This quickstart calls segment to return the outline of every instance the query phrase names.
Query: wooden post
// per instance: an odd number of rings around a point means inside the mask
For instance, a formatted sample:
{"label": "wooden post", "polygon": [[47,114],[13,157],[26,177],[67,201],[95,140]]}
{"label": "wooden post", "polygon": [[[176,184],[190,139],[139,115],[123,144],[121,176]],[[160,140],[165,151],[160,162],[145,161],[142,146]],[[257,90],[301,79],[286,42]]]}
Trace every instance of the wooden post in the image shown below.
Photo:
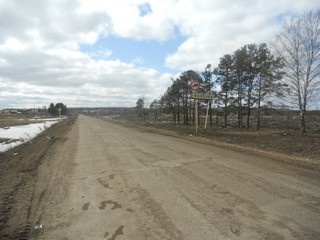
{"label": "wooden post", "polygon": [[207,121],[208,117],[209,109],[210,104],[209,103],[212,101],[208,100],[208,102],[207,106],[208,104],[207,108],[206,117],[205,121],[205,125],[204,129],[206,129],[207,125]]}
{"label": "wooden post", "polygon": [[196,121],[196,134],[198,134],[198,99],[195,99],[195,113],[196,117],[195,115]]}

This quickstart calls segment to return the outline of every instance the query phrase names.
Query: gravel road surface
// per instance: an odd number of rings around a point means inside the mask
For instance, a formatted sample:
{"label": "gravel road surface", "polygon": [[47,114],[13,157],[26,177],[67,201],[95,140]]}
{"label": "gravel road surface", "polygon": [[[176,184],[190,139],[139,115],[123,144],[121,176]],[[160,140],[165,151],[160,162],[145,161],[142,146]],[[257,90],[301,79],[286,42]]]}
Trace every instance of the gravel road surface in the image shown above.
{"label": "gravel road surface", "polygon": [[44,159],[40,167],[33,195],[31,212],[33,221],[29,239],[83,239],[134,240],[151,239],[176,239],[197,240],[222,239],[320,239],[320,174],[247,154],[234,152],[176,137],[163,135],[131,127],[127,127],[103,120],[80,115],[64,142],[56,147],[55,151]]}

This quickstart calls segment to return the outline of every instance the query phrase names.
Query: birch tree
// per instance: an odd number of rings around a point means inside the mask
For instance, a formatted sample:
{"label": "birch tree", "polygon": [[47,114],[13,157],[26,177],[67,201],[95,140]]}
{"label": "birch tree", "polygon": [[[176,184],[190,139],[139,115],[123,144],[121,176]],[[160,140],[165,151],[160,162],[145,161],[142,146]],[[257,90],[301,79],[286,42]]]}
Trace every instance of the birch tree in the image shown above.
{"label": "birch tree", "polygon": [[287,99],[288,98],[290,102],[298,106],[300,114],[299,128],[302,134],[306,133],[306,127],[305,116],[308,105],[316,93],[319,93],[320,81],[319,77],[320,71],[320,8],[314,12],[307,13],[300,17],[293,19],[285,24],[281,33],[277,36],[275,44],[277,53],[284,61],[285,65],[284,69],[286,73],[285,82],[289,88]]}

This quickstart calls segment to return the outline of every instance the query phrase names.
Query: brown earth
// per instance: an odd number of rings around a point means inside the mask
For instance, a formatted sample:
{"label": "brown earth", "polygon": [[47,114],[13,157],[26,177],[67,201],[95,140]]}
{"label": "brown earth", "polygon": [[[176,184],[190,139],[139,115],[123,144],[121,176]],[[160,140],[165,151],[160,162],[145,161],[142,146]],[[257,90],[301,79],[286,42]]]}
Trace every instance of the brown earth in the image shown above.
{"label": "brown earth", "polygon": [[258,131],[254,129],[223,128],[215,126],[209,127],[205,130],[203,125],[199,127],[198,134],[195,134],[195,125],[173,124],[169,124],[153,121],[135,121],[123,119],[113,119],[111,120],[128,126],[137,126],[146,127],[153,131],[152,128],[163,130],[169,134],[190,139],[191,136],[198,141],[211,144],[228,149],[236,149],[239,151],[255,154],[266,157],[272,160],[284,162],[317,171],[320,171],[320,129],[309,130],[305,135],[300,134],[299,130],[285,127],[279,128],[263,128]]}
{"label": "brown earth", "polygon": [[56,147],[62,144],[66,139],[65,135],[71,128],[75,120],[74,118],[69,118],[69,119],[55,125],[45,131],[45,132],[26,144],[21,145],[4,153],[0,153],[0,232],[0,239],[28,239],[29,234],[33,224],[31,216],[31,203],[34,197],[34,189],[37,178],[39,167],[43,162],[44,158],[50,157],[54,152]]}
{"label": "brown earth", "polygon": [[[139,127],[126,123],[125,126],[99,119],[80,116],[78,120],[70,119],[52,127],[33,141],[0,155],[0,239],[107,239],[111,240],[132,239],[318,239],[320,220],[320,178],[316,157],[311,161],[302,158],[269,153],[244,147],[237,147],[229,142],[225,143],[202,137],[151,128]],[[224,148],[213,146],[218,144]]]}

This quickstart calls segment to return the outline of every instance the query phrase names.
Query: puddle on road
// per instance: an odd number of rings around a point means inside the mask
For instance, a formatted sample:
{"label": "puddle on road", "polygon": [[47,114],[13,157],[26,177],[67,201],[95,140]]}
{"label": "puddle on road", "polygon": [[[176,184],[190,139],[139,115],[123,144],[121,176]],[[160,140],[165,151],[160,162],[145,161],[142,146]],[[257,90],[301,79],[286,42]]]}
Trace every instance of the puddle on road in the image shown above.
{"label": "puddle on road", "polygon": [[[100,210],[104,210],[106,208],[107,204],[112,204],[111,210],[116,210],[114,209],[122,208],[122,205],[117,202],[111,200],[108,200],[100,202],[99,210],[100,208]],[[83,212],[84,211],[87,211],[89,208],[90,202],[85,203],[82,207]],[[132,211],[134,210],[129,209]],[[127,210],[129,211],[128,208]]]}
{"label": "puddle on road", "polygon": [[107,201],[102,201],[100,204],[99,208],[100,210],[104,210],[105,209],[107,204],[113,204],[112,208],[110,209],[112,210],[119,209],[117,208],[122,208],[122,205],[117,202],[115,202],[111,200],[105,200]]}
{"label": "puddle on road", "polygon": [[133,212],[135,211],[130,208],[125,209],[129,212]]}
{"label": "puddle on road", "polygon": [[110,187],[109,183],[108,183],[104,181],[100,178],[97,179],[100,184],[105,188],[113,189],[114,188]]}
{"label": "puddle on road", "polygon": [[[118,228],[115,232],[111,237],[112,238],[108,238],[108,240],[114,240],[120,235],[124,235],[123,232],[124,225],[123,227],[123,225],[119,227]],[[109,232],[106,232],[104,236],[105,239],[109,234]]]}
{"label": "puddle on road", "polygon": [[101,210],[105,209],[107,202],[108,201],[103,201],[99,204],[101,204],[99,208]]}
{"label": "puddle on road", "polygon": [[82,210],[87,211],[89,208],[90,202],[85,203],[82,207]]}
{"label": "puddle on road", "polygon": [[120,208],[122,208],[122,205],[117,202],[111,201],[113,200],[109,200],[105,202],[108,204],[113,204],[114,206],[110,209],[114,210]]}

